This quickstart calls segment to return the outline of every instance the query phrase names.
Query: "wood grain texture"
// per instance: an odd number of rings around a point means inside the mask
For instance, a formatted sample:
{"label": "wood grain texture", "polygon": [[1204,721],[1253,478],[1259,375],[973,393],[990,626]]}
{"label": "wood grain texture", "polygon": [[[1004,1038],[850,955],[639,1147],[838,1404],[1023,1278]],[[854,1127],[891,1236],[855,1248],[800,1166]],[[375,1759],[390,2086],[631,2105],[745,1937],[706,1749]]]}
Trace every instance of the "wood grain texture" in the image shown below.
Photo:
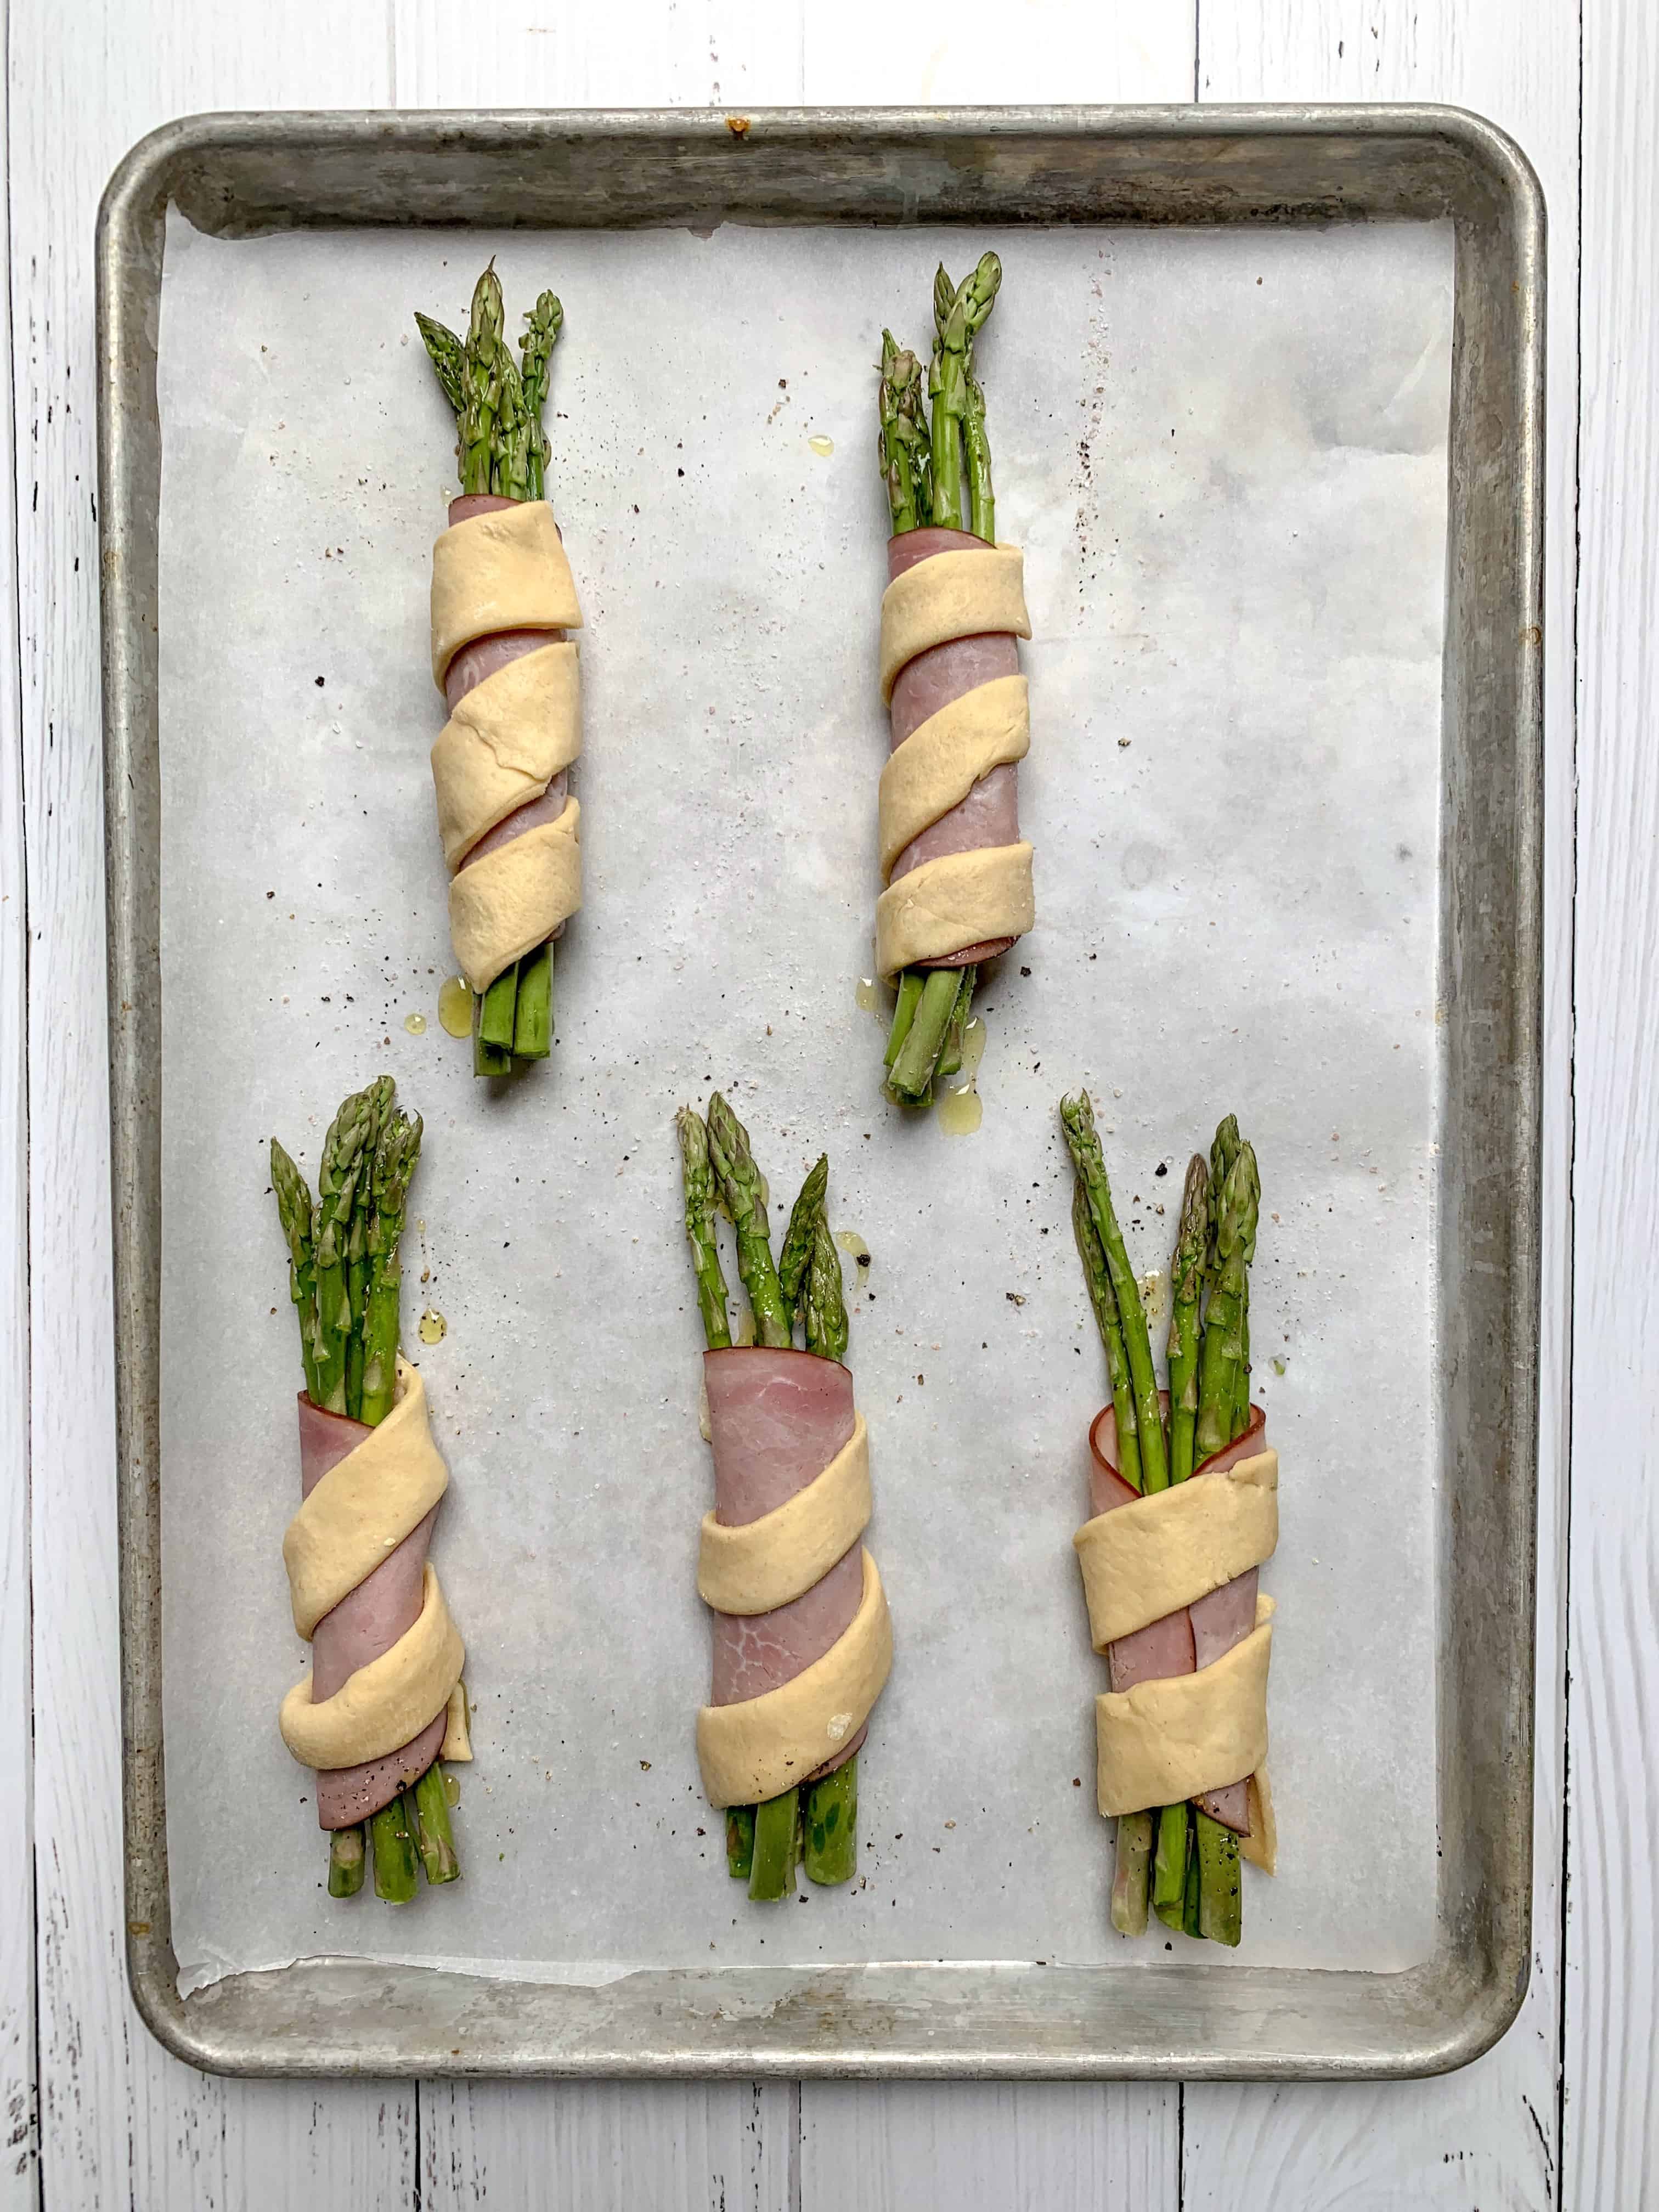
{"label": "wood grain texture", "polygon": [[9,37],[13,379],[18,420],[21,724],[30,897],[31,1341],[32,1544],[42,2189],[46,2201],[73,2207],[285,2208],[342,2203],[386,2212],[411,2203],[416,2182],[414,2090],[209,2081],[163,2056],[125,1995],[121,1890],[120,1754],[115,1562],[94,445],[92,258],[96,201],[109,171],[135,137],[167,117],[198,107],[383,101],[388,87],[384,23],[358,31],[356,10],[278,0],[261,9],[257,39],[243,9],[163,0],[138,15],[113,0],[13,0]]}
{"label": "wood grain texture", "polygon": [[1650,215],[1659,183],[1652,120],[1659,85],[1659,29],[1651,6],[1584,9],[1581,475],[1579,890],[1576,969],[1579,1111],[1575,1182],[1578,1306],[1573,1376],[1575,1463],[1571,1527],[1569,1891],[1565,2021],[1565,2201],[1574,2208],[1652,2205],[1659,2191],[1659,2124],[1655,2116],[1653,2024],[1658,1995],[1659,1871],[1652,1844],[1659,1787],[1659,1411],[1650,1349],[1659,1231],[1659,1071],[1652,1045],[1659,943],[1659,760],[1652,739],[1659,695],[1655,548],[1659,547],[1659,294],[1656,293]]}
{"label": "wood grain texture", "polygon": [[[1475,108],[1514,134],[1540,173],[1549,208],[1546,735],[1546,912],[1543,1304],[1540,1395],[1536,1800],[1533,1973],[1521,2018],[1496,2050],[1464,2071],[1433,2082],[1268,2090],[1249,2086],[1190,2087],[1185,2094],[1182,2200],[1186,2212],[1232,2212],[1248,2173],[1251,2197],[1287,2212],[1413,2208],[1546,2208],[1558,2203],[1561,1878],[1563,1859],[1564,1679],[1571,1243],[1575,488],[1577,359],[1578,7],[1567,0],[1528,8],[1523,34],[1512,10],[1491,0],[1231,0],[1202,9],[1200,79],[1203,100],[1438,100]],[[1589,2208],[1637,2200],[1593,2195],[1567,2201]]]}
{"label": "wood grain texture", "polygon": [[[0,2212],[31,2212],[39,2201],[35,2030],[30,1565],[28,1533],[28,1383],[27,1001],[27,912],[17,652],[15,471],[8,468],[0,484]],[[0,398],[0,440],[7,454],[15,452],[9,379]],[[10,360],[9,295],[0,304],[0,334]],[[0,103],[0,161],[5,156],[5,114]],[[0,232],[9,222],[0,209]]]}

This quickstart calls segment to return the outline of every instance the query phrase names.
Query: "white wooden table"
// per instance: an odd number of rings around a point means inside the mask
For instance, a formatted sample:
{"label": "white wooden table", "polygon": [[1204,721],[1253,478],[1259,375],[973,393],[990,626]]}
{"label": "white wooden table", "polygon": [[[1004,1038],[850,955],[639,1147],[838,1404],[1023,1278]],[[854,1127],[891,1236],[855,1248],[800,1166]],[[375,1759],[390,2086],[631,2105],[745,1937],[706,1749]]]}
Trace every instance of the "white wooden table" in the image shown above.
{"label": "white wooden table", "polygon": [[[1659,752],[1652,740],[1659,632],[1659,287],[1654,283],[1659,9],[1650,0],[0,0],[7,21],[6,169],[15,476],[0,483],[0,605],[16,629],[0,714],[0,2208],[425,2208],[559,2205],[993,2212],[1131,2203],[1138,2212],[1567,2207],[1610,2212],[1659,2203],[1651,2047],[1659,1914],[1659,1622],[1658,1394],[1659,1078],[1652,1001],[1659,966]],[[160,2052],[124,1987],[105,1037],[93,348],[92,218],[106,174],[131,141],[168,116],[212,107],[1188,100],[1449,100],[1480,110],[1514,133],[1540,172],[1550,207],[1547,1086],[1534,1964],[1523,2012],[1492,2054],[1446,2081],[1371,2087],[321,2085],[204,2079]]]}

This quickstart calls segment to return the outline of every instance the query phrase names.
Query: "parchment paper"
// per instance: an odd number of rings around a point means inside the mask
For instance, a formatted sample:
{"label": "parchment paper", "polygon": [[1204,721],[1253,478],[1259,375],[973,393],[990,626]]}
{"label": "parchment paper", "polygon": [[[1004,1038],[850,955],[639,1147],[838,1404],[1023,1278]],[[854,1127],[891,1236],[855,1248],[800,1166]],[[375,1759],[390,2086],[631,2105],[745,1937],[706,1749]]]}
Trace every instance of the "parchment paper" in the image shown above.
{"label": "parchment paper", "polygon": [[[1249,1875],[1241,1956],[1312,1966],[1399,1969],[1431,1949],[1434,1883],[1437,1351],[1432,1313],[1440,656],[1453,240],[1449,228],[284,235],[257,243],[168,231],[161,361],[164,1009],[163,1361],[167,1800],[176,1948],[185,1990],[234,1972],[325,1953],[580,1982],[666,1965],[973,1959],[1138,1961],[1156,1971],[1161,1940],[1126,1947],[1110,1932],[1109,1828],[1093,1802],[1090,1649],[1071,1534],[1085,1516],[1086,1425],[1106,1394],[1070,1229],[1055,1103],[1087,1084],[1138,1265],[1164,1270],[1187,1155],[1232,1108],[1258,1146],[1266,1194],[1254,1275],[1256,1390],[1283,1457],[1271,1691],[1281,1870]],[[831,1155],[832,1219],[866,1239],[849,1353],[869,1425],[896,1664],[861,1763],[862,1881],[775,1911],[752,1908],[725,1869],[693,1760],[692,1713],[708,1691],[708,1626],[693,1585],[697,1526],[711,1492],[672,1110],[725,1086],[750,1126],[779,1218],[821,1147]],[[321,1131],[341,1095],[383,1068],[428,1128],[407,1244],[406,1334],[453,1474],[434,1556],[466,1640],[477,1764],[461,1771],[464,1881],[402,1910],[330,1901],[309,1776],[288,1758],[276,1709],[305,1656],[289,1620],[280,1542],[298,1493],[294,1395],[301,1382],[265,1147],[276,1132],[313,1173]],[[994,244],[1006,279],[979,356],[995,454],[999,528],[1027,548],[1034,743],[1020,797],[1036,853],[1039,925],[982,989],[984,1127],[971,1138],[904,1120],[878,1093],[882,1030],[854,991],[872,967],[877,781],[886,732],[874,681],[885,510],[874,460],[873,374],[883,324],[921,346],[942,252],[956,271]],[[491,252],[516,317],[540,285],[558,290],[567,322],[555,364],[550,483],[585,609],[586,902],[557,953],[558,1045],[551,1062],[498,1092],[441,1032],[437,992],[451,964],[426,753],[442,719],[426,665],[429,549],[451,483],[452,423],[414,333],[416,307],[457,322]],[[441,1343],[415,1337],[422,1307],[447,1318]]]}

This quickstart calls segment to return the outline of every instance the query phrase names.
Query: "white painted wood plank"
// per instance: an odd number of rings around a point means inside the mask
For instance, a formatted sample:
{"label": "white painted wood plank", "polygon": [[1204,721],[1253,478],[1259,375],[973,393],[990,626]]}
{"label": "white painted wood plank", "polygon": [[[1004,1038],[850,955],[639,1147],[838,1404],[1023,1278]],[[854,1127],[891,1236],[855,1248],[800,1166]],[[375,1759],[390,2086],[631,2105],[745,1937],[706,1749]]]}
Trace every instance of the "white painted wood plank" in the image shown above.
{"label": "white painted wood plank", "polygon": [[1153,2084],[830,2083],[804,2083],[799,2203],[805,2212],[852,2205],[860,2212],[960,2212],[964,2204],[997,2212],[1084,2212],[1084,2208],[1127,2205],[1138,2212],[1174,2212],[1178,2202],[1177,2093]]}
{"label": "white painted wood plank", "polygon": [[[1504,0],[1231,0],[1202,9],[1200,78],[1204,100],[1308,99],[1442,100],[1477,108],[1515,135],[1541,173],[1550,211],[1547,640],[1545,1150],[1534,1970],[1521,2018],[1492,2053],[1459,2074],[1432,2082],[1333,2088],[1189,2087],[1185,2095],[1183,2204],[1191,2212],[1230,2212],[1248,2196],[1287,2212],[1323,2212],[1323,2208],[1544,2208],[1557,2202],[1560,1877],[1563,1843],[1563,1679],[1571,1251],[1568,1233],[1572,1115],[1573,532],[1577,356],[1577,7],[1565,0],[1527,9],[1524,33]],[[1585,2207],[1636,2200],[1590,2195]]]}
{"label": "white painted wood plank", "polygon": [[[28,1382],[27,1007],[27,930],[17,643],[15,470],[9,466],[0,484],[0,2212],[31,2212],[39,2203],[36,2092],[30,1571],[28,1534]],[[0,397],[0,451],[15,453],[10,378]],[[0,346],[10,362],[9,295],[0,301]],[[0,234],[9,252],[9,217],[0,208]],[[5,117],[0,106],[0,164],[4,161]]]}
{"label": "white painted wood plank", "polygon": [[386,27],[352,8],[266,0],[254,36],[245,10],[180,0],[134,12],[114,0],[13,0],[9,42],[11,298],[19,431],[22,728],[30,888],[31,1320],[33,1560],[43,2184],[47,2199],[66,2205],[286,2208],[341,2203],[392,2212],[415,2192],[414,2091],[209,2081],[163,2057],[125,1996],[120,1887],[119,1730],[113,1510],[96,538],[94,513],[92,224],[98,195],[113,163],[139,134],[169,115],[210,106],[334,104],[383,99],[388,86]]}
{"label": "white painted wood plank", "polygon": [[1581,475],[1579,893],[1577,958],[1578,1142],[1575,1166],[1578,1313],[1573,1371],[1575,1465],[1571,1528],[1569,1900],[1565,2020],[1565,2201],[1576,2208],[1652,2204],[1659,2166],[1653,2051],[1659,1880],[1651,1842],[1659,1786],[1659,1516],[1651,1476],[1659,1462],[1659,1395],[1646,1321],[1655,1308],[1654,1239],[1659,1229],[1659,1092],[1651,1036],[1659,930],[1659,762],[1652,742],[1659,692],[1655,569],[1659,538],[1659,306],[1647,222],[1659,183],[1651,122],[1659,90],[1659,28],[1651,5],[1584,9]]}
{"label": "white painted wood plank", "polygon": [[[800,2204],[804,2212],[828,2212],[848,2203],[876,2212],[926,2212],[963,2203],[1062,2208],[1127,2201],[1148,2212],[1172,2212],[1178,2200],[1179,2091],[1150,2085],[897,2083],[884,2085],[807,2082],[801,2089]],[[810,102],[896,104],[1043,101],[1181,101],[1193,97],[1197,9],[1154,0],[1106,0],[1084,9],[1059,0],[1019,0],[1011,8],[958,12],[947,23],[925,9],[895,9],[880,0],[842,0],[836,6],[807,5],[803,94]]]}

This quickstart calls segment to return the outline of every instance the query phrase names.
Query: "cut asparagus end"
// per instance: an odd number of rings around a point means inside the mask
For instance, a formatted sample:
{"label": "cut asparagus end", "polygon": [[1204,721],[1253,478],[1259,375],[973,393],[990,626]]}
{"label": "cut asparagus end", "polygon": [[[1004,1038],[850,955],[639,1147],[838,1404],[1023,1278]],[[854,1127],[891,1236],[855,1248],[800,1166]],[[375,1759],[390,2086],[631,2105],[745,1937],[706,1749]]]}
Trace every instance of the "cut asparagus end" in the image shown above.
{"label": "cut asparagus end", "polygon": [[805,1870],[809,1880],[822,1885],[840,1884],[850,1880],[856,1868],[857,1776],[858,1759],[855,1755],[831,1774],[810,1785],[804,1794]]}
{"label": "cut asparagus end", "polygon": [[913,1019],[890,1072],[889,1092],[902,1103],[921,1103],[930,1095],[934,1073],[960,991],[960,971],[943,968],[928,971]]}
{"label": "cut asparagus end", "polygon": [[1242,1938],[1242,1888],[1238,1837],[1230,1829],[1194,1808],[1195,1854],[1199,1869],[1199,1924],[1201,1936],[1236,1948]]}
{"label": "cut asparagus end", "polygon": [[331,1833],[328,1894],[339,1899],[356,1894],[362,1888],[365,1879],[367,1854],[364,1828],[360,1823],[335,1831]]}
{"label": "cut asparagus end", "polygon": [[925,978],[922,970],[908,969],[902,971],[897,981],[896,1003],[883,1064],[890,1070],[894,1066],[911,1027],[922,993]]}
{"label": "cut asparagus end", "polygon": [[1185,1934],[1195,1939],[1200,1937],[1200,1873],[1198,1852],[1189,1844],[1182,1923]]}
{"label": "cut asparagus end", "polygon": [[554,943],[550,939],[520,962],[512,1048],[514,1057],[527,1060],[550,1056],[553,1036]]}
{"label": "cut asparagus end", "polygon": [[977,977],[977,968],[971,965],[961,971],[961,980],[957,999],[951,1012],[935,1072],[941,1079],[960,1072],[963,1062],[963,1034],[968,1021]]}
{"label": "cut asparagus end", "polygon": [[497,1077],[510,1074],[512,1067],[511,1054],[485,1042],[481,1032],[481,1022],[484,1000],[482,994],[474,994],[473,1002],[474,1077]]}
{"label": "cut asparagus end", "polygon": [[428,1883],[434,1886],[456,1880],[460,1874],[441,1764],[435,1759],[415,1784],[412,1794],[417,1851]]}
{"label": "cut asparagus end", "polygon": [[1151,1865],[1153,1845],[1155,1815],[1151,1810],[1120,1816],[1116,1825],[1116,1859],[1110,1904],[1111,1925],[1127,1937],[1144,1935],[1147,1925]]}
{"label": "cut asparagus end", "polygon": [[510,1054],[514,1045],[520,965],[515,962],[492,981],[482,996],[477,1030],[481,1042]]}
{"label": "cut asparagus end", "polygon": [[416,1893],[419,1870],[415,1838],[415,1828],[404,1792],[372,1816],[369,1825],[373,1852],[375,1894],[389,1903],[400,1904],[410,1902]]}
{"label": "cut asparagus end", "polygon": [[735,1879],[749,1880],[753,1866],[756,1824],[756,1808],[750,1805],[727,1808],[726,1826],[726,1844],[729,1875]]}
{"label": "cut asparagus end", "polygon": [[755,1901],[776,1901],[794,1895],[798,1841],[799,1791],[792,1789],[756,1807],[752,1863],[749,1894]]}
{"label": "cut asparagus end", "polygon": [[1158,1816],[1158,1832],[1152,1876],[1152,1907],[1159,1920],[1179,1930],[1183,1925],[1188,1846],[1188,1819],[1187,1804],[1163,1807]]}

